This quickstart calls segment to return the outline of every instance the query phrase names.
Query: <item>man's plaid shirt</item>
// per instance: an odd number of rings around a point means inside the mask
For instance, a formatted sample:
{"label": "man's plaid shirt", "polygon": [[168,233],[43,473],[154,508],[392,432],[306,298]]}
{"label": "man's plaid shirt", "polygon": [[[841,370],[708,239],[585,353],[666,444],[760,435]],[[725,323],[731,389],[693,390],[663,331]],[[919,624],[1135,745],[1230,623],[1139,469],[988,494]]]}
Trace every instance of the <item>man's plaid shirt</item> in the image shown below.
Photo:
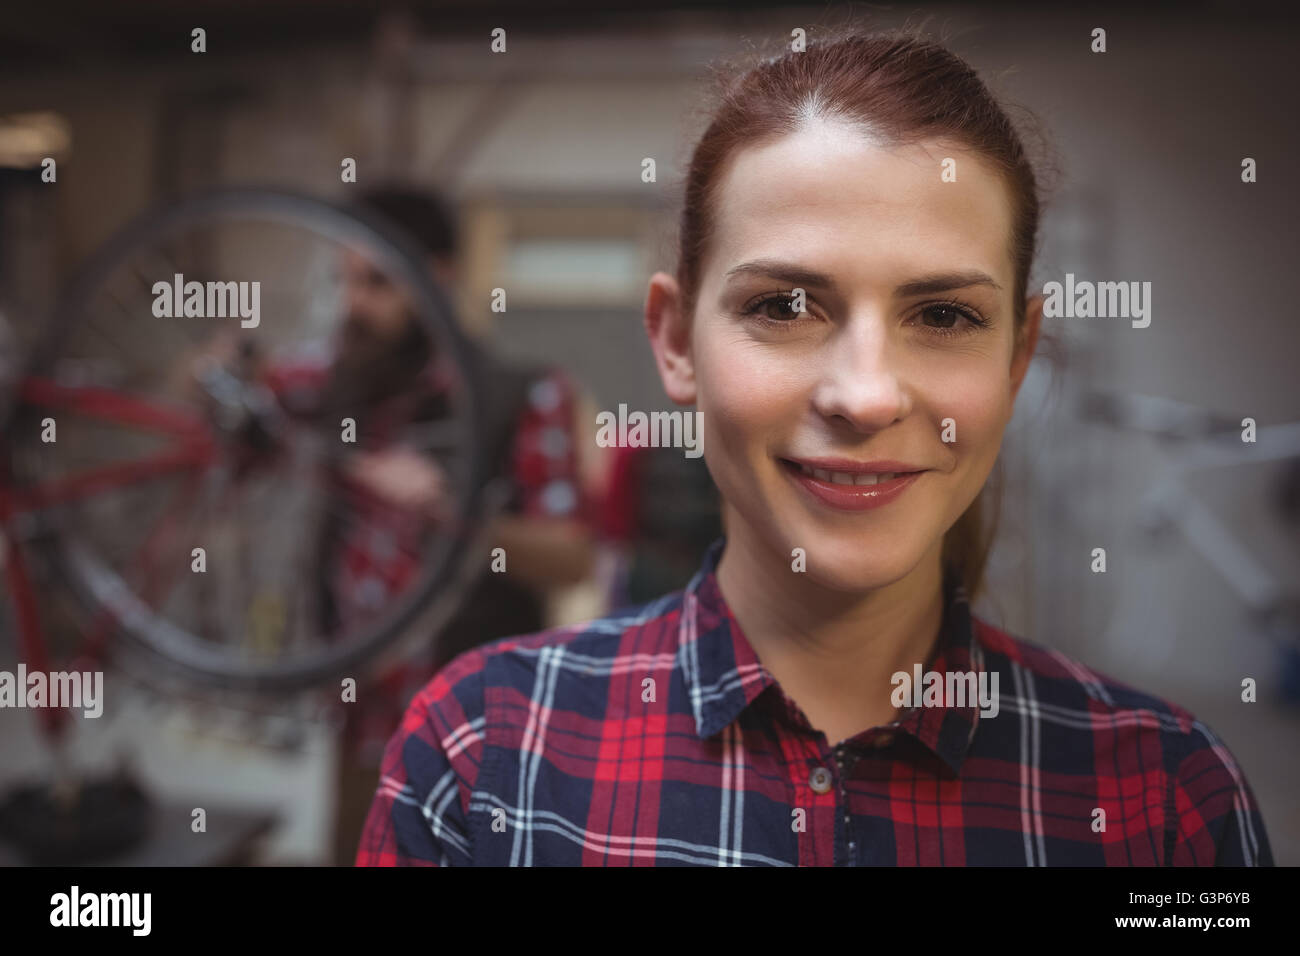
{"label": "man's plaid shirt", "polygon": [[1052,649],[1011,636],[972,615],[965,592],[950,570],[945,577],[945,615],[940,639],[925,671],[999,672],[1000,706],[995,718],[981,715],[978,704],[913,708],[832,748],[759,661],[720,594],[714,572],[724,542],[719,540],[688,587],[637,609],[583,625],[493,642],[458,656],[415,696],[385,751],[382,772],[356,859],[357,865],[1273,865],[1271,850],[1252,790],[1233,756],[1212,730],[1182,708],[1109,679]]}

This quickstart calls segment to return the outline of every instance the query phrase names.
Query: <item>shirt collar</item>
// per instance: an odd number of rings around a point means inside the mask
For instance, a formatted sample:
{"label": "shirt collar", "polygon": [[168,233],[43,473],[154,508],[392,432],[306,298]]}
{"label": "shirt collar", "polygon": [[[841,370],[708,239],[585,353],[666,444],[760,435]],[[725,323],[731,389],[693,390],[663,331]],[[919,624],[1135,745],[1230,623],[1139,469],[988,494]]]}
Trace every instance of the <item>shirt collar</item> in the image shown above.
{"label": "shirt collar", "polygon": [[[710,546],[697,573],[684,591],[679,634],[679,652],[699,737],[709,738],[733,722],[777,681],[759,660],[719,591],[715,571],[726,541],[721,537]],[[894,730],[911,736],[942,759],[956,774],[968,750],[979,720],[979,702],[968,700],[961,706],[906,707],[890,726]],[[978,643],[966,591],[953,567],[944,565],[944,617],[937,646],[922,672],[974,672],[978,683],[985,659]]]}

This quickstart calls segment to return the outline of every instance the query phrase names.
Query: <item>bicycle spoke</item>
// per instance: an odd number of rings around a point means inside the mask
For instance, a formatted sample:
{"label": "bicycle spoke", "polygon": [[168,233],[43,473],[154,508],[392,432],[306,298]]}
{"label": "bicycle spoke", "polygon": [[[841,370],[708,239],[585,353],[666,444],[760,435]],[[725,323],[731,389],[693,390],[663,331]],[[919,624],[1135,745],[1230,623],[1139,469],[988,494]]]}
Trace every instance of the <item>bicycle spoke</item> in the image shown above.
{"label": "bicycle spoke", "polygon": [[[138,591],[145,603],[156,609],[161,606],[169,589],[164,586],[175,583],[178,564],[175,560],[164,562],[160,569],[158,561],[160,552],[171,552],[175,536],[177,514],[194,500],[198,483],[194,477],[182,482],[162,516],[158,519],[139,549],[132,566],[136,577],[144,577]],[[132,575],[129,571],[125,577],[129,580]]]}

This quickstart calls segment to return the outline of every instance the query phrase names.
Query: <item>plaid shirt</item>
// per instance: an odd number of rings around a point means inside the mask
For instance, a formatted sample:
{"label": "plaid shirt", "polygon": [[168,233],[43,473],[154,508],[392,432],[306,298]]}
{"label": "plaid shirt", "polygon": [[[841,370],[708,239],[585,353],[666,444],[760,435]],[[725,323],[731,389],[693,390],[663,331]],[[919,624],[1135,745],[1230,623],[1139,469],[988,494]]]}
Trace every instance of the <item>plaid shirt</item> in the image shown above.
{"label": "plaid shirt", "polygon": [[415,696],[388,747],[356,860],[357,865],[1272,865],[1272,854],[1252,791],[1233,756],[1209,728],[1182,708],[1122,685],[1049,648],[1012,637],[974,616],[954,574],[945,575],[945,623],[927,671],[999,671],[1000,710],[990,719],[974,705],[907,708],[889,725],[868,729],[833,749],[759,661],[719,592],[714,570],[724,542],[719,540],[688,587],[633,611],[580,626],[494,642],[458,656]]}

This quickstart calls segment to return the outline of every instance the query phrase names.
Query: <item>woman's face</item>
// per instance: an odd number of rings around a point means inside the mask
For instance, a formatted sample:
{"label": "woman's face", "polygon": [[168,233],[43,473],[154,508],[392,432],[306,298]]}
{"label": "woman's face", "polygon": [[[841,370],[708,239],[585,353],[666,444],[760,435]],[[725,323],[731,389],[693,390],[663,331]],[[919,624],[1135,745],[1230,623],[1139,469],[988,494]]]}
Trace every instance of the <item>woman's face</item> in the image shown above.
{"label": "woman's face", "polygon": [[[848,125],[817,121],[795,135],[736,154],[716,195],[715,220],[693,317],[682,315],[675,280],[661,273],[652,280],[646,320],[670,397],[702,411],[705,459],[725,502],[729,538],[790,563],[794,548],[804,549],[808,576],[837,590],[859,591],[890,584],[939,551],[943,536],[978,494],[991,470],[1036,338],[1041,297],[1030,303],[1028,348],[1015,355],[1009,198],[1002,180],[971,153],[933,143],[884,149]],[[920,472],[910,477],[871,484],[873,471]],[[955,181],[944,181],[942,160],[955,159]],[[805,293],[801,312],[790,297],[797,288]]]}

